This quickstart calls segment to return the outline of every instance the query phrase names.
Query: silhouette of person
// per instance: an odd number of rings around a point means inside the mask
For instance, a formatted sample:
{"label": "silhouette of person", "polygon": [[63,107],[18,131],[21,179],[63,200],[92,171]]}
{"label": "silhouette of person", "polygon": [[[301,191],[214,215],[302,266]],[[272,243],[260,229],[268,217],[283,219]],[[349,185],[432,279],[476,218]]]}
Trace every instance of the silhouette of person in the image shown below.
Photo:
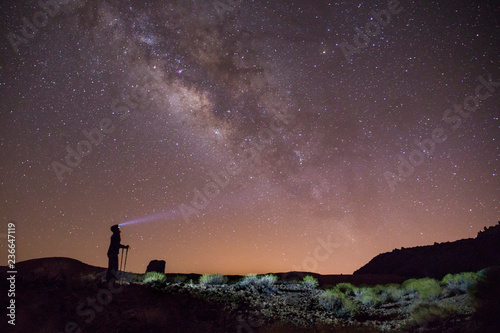
{"label": "silhouette of person", "polygon": [[118,268],[118,257],[120,248],[124,248],[128,249],[130,245],[124,245],[120,244],[121,240],[120,233],[121,233],[120,229],[118,225],[113,225],[110,229],[113,233],[110,240],[110,245],[107,253],[108,259],[108,269],[106,275],[106,281],[109,282],[117,278]]}

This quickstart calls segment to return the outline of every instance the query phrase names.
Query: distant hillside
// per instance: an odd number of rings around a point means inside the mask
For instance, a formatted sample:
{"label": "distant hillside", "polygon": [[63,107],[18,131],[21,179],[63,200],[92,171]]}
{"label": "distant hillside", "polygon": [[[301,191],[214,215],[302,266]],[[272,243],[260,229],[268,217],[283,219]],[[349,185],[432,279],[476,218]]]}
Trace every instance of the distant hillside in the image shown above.
{"label": "distant hillside", "polygon": [[440,278],[449,273],[457,273],[467,271],[477,271],[487,267],[496,266],[500,266],[500,221],[496,226],[485,228],[484,231],[479,232],[476,238],[464,239],[453,242],[439,243],[429,246],[396,249],[391,252],[380,254],[374,258],[367,264],[354,272],[355,275],[366,274],[392,274],[407,277],[427,277]]}
{"label": "distant hillside", "polygon": [[[74,259],[62,257],[48,257],[28,260],[16,263],[16,267],[18,271],[24,273],[18,275],[18,280],[27,282],[41,279],[45,280],[64,281],[75,277],[79,277],[87,275],[95,275],[103,278],[106,268],[93,266],[84,263]],[[287,272],[285,273],[273,273],[282,281],[300,281],[307,275],[313,275],[318,281],[320,286],[328,287],[343,282],[348,282],[357,285],[371,285],[393,283],[402,283],[405,279],[403,277],[392,274],[367,274],[355,276],[351,275],[324,275],[308,272]],[[180,273],[166,273],[167,281],[174,282],[178,281],[187,282],[191,280],[197,282],[202,274],[190,273],[191,274]],[[240,275],[225,275],[228,279],[229,283],[236,283],[244,277]],[[0,278],[7,271],[6,266],[0,266]],[[136,277],[142,274],[128,273],[129,277],[135,276]]]}
{"label": "distant hillside", "polygon": [[19,274],[18,278],[45,278],[49,279],[58,278],[63,278],[77,274],[81,275],[94,274],[102,272],[104,268],[97,267],[86,264],[78,260],[64,257],[51,257],[47,258],[32,259],[16,263],[17,270],[22,273]]}

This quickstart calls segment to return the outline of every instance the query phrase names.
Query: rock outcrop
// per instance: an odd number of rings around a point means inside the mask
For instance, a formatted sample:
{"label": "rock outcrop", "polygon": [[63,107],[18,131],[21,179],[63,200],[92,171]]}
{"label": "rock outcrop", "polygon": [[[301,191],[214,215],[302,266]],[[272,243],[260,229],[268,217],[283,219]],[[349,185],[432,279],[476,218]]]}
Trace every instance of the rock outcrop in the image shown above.
{"label": "rock outcrop", "polygon": [[369,263],[354,272],[355,275],[362,274],[393,274],[409,278],[431,277],[439,279],[449,273],[457,273],[471,271],[478,271],[488,267],[500,265],[500,222],[495,226],[484,229],[484,231],[479,232],[476,238],[464,239],[453,242],[437,243],[433,245],[410,248],[406,248],[396,249],[391,252],[380,254],[372,259]]}
{"label": "rock outcrop", "polygon": [[164,260],[152,260],[148,265],[146,271],[146,273],[151,272],[165,273],[165,269],[166,263]]}

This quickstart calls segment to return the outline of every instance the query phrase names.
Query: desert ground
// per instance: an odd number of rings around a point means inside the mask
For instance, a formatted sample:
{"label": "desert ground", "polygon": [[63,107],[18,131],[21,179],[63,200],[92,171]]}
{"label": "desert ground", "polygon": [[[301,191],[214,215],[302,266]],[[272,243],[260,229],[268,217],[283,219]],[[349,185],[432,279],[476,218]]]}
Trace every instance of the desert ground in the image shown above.
{"label": "desert ground", "polygon": [[498,277],[498,267],[475,273],[451,275],[441,281],[427,278],[407,280],[394,276],[371,275],[361,276],[344,275],[324,276],[315,274],[299,273],[235,276],[149,273],[145,274],[124,273],[119,283],[109,284],[104,281],[105,269],[91,266],[69,258],[45,258],[19,263],[16,303],[17,307],[15,332],[314,332],[496,332],[499,320],[495,320],[498,308],[498,288],[490,280]]}

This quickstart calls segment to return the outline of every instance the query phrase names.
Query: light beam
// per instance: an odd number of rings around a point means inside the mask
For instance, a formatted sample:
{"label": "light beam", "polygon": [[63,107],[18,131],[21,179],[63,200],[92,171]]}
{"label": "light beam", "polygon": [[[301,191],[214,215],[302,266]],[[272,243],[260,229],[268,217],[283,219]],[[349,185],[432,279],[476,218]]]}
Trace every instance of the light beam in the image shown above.
{"label": "light beam", "polygon": [[123,226],[128,225],[141,223],[150,222],[163,219],[168,219],[175,218],[181,215],[179,210],[171,210],[151,215],[150,215],[140,218],[120,223],[119,222],[119,226]]}

